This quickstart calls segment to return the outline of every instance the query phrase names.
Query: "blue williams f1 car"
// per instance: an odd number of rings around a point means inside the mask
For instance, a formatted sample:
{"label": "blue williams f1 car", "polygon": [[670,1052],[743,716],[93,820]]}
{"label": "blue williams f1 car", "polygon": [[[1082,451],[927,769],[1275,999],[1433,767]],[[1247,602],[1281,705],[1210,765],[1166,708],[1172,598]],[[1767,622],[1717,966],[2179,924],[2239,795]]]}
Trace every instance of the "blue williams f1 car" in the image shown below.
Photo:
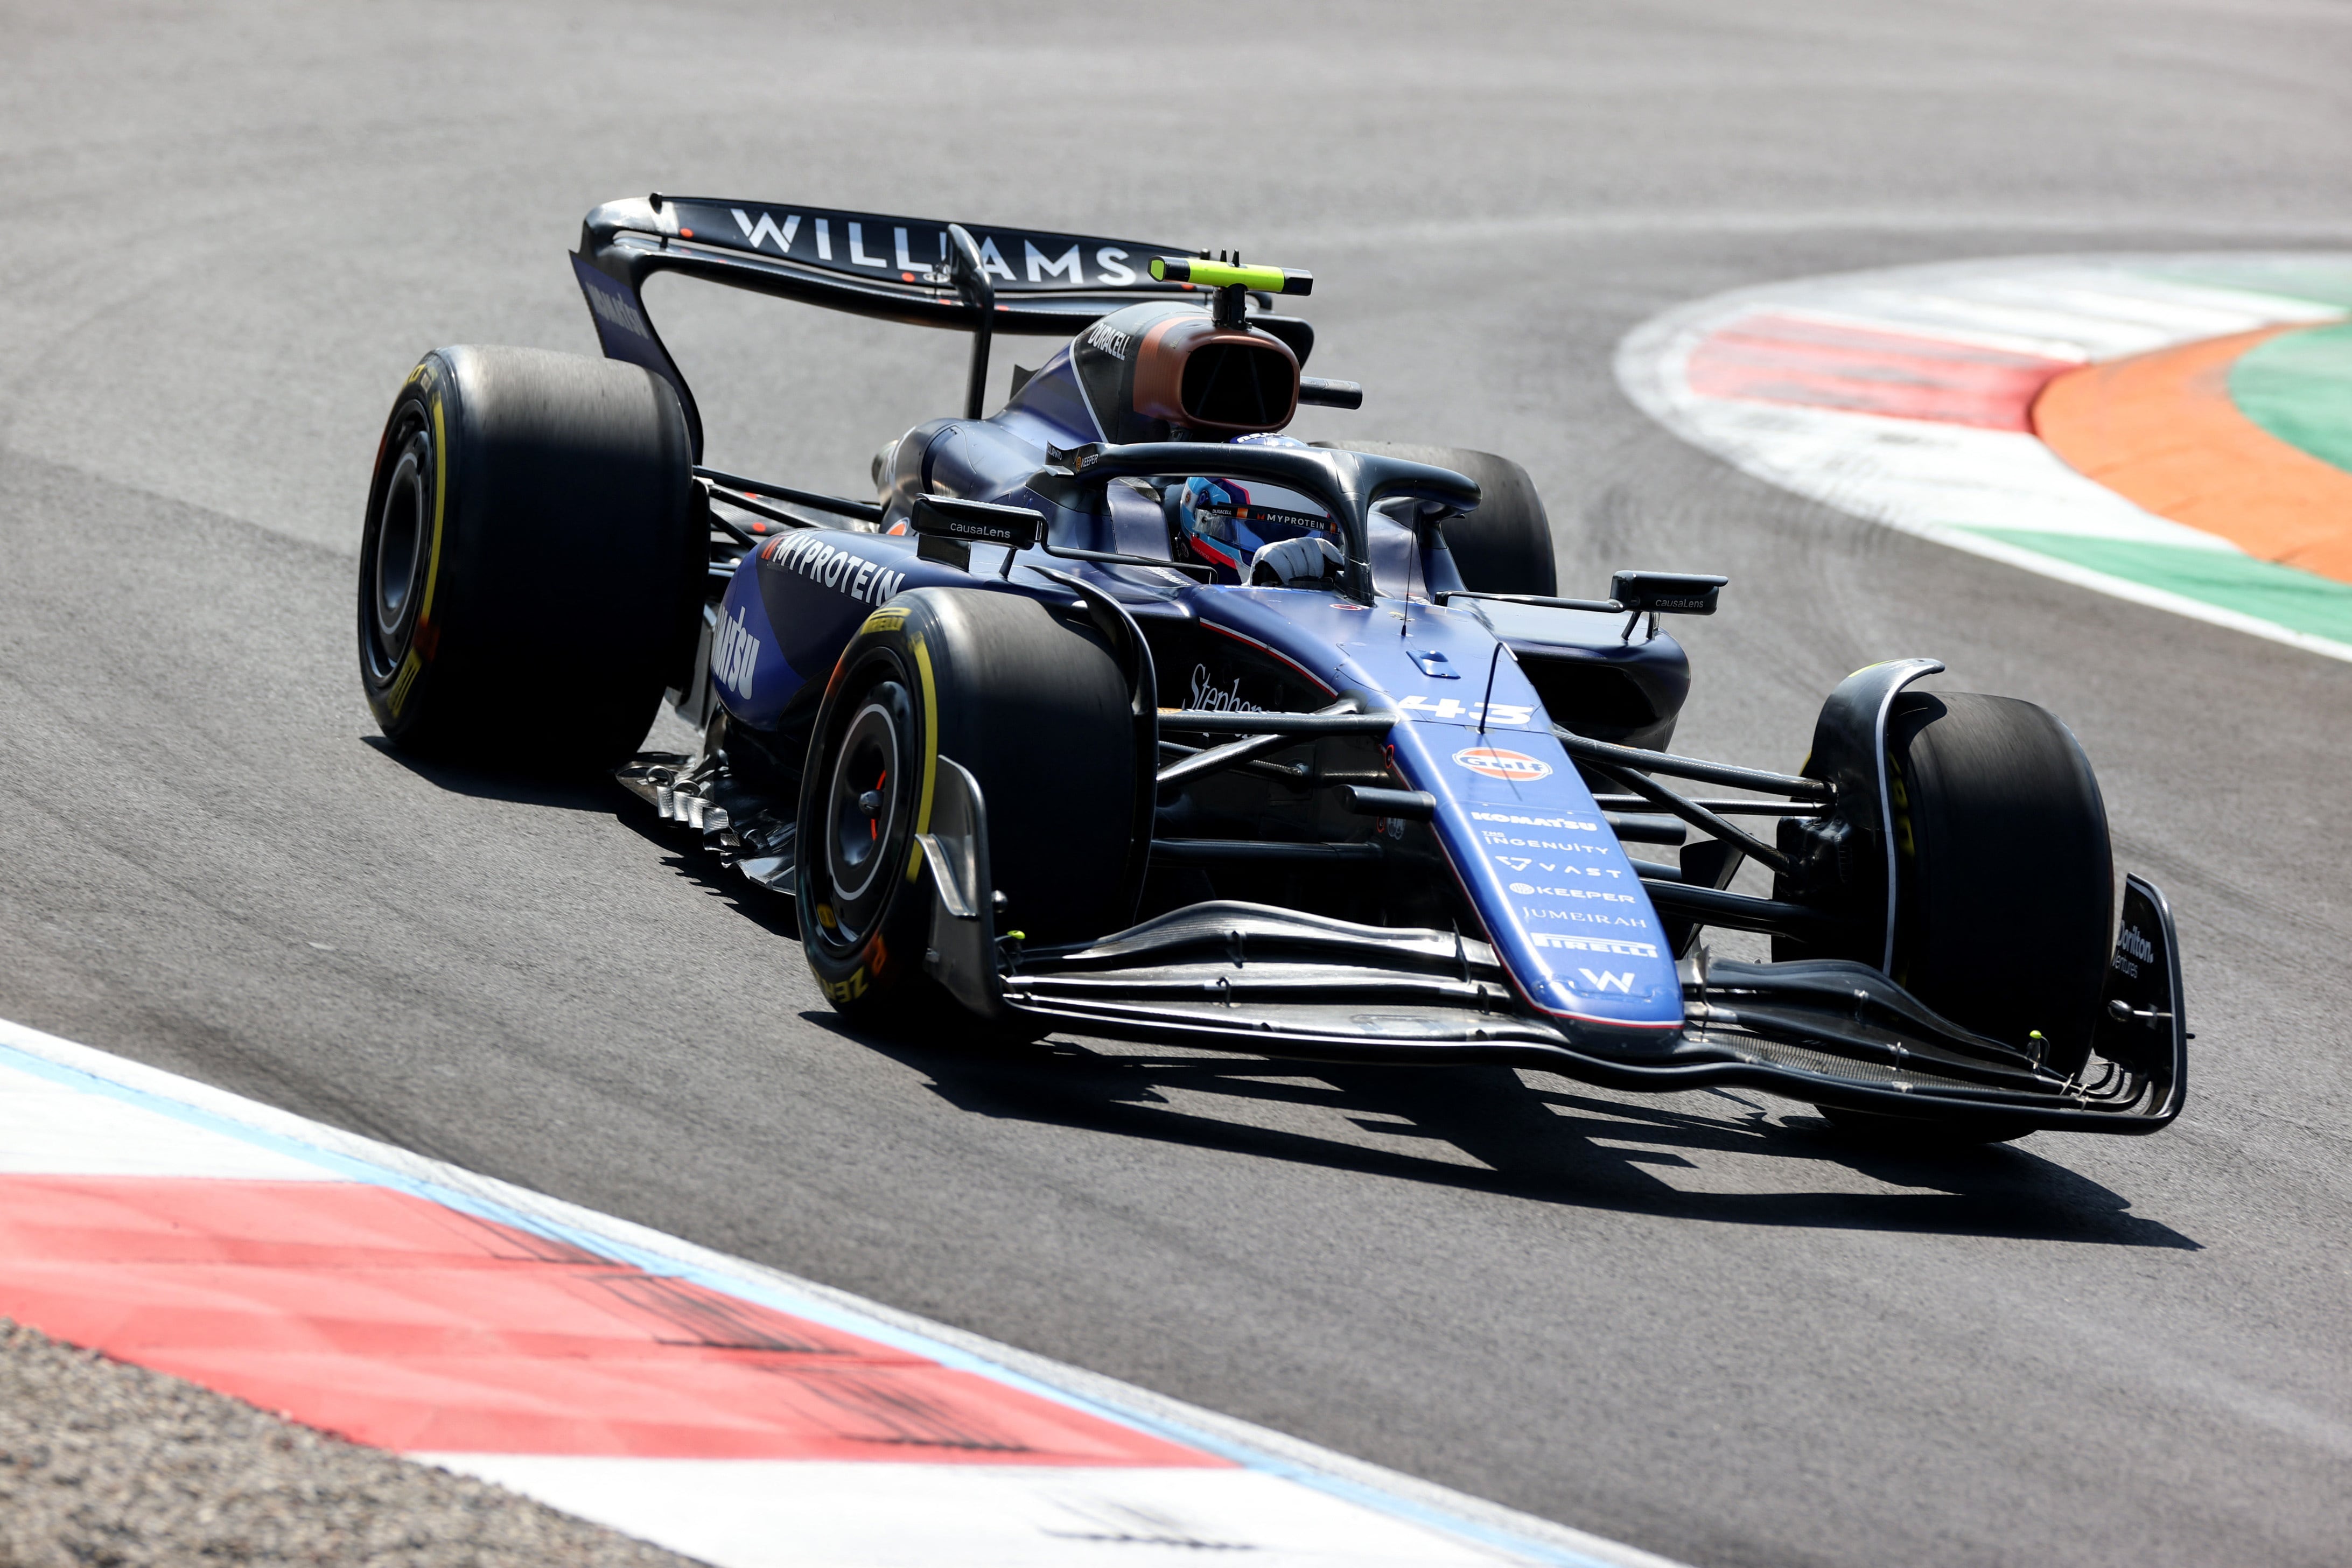
{"label": "blue williams f1 car", "polygon": [[[1939,663],[1902,658],[1859,670],[1827,697],[1799,773],[1729,766],[1667,751],[1691,668],[1661,617],[1714,612],[1721,577],[1624,571],[1601,598],[1560,597],[1543,506],[1517,464],[1466,449],[1301,442],[1281,434],[1302,404],[1357,407],[1360,387],[1303,374],[1316,334],[1282,302],[1310,292],[1309,275],[1144,242],[661,195],[598,207],[572,259],[606,358],[465,346],[426,354],[393,406],[369,499],[357,609],[362,681],[382,730],[404,750],[475,764],[605,767],[753,881],[793,899],[808,964],[838,1011],[872,1028],[1031,1034],[1055,1028],[1332,1061],[1513,1063],[1633,1090],[1747,1084],[1820,1105],[1836,1124],[1881,1135],[2002,1139],[2037,1129],[2149,1132],[2179,1114],[2187,1063],[2178,944],[2165,900],[2136,876],[2116,889],[2099,787],[2069,731],[2028,702],[1914,689]],[[972,338],[962,413],[907,430],[874,457],[874,497],[835,497],[705,467],[697,404],[644,309],[642,284],[662,270]],[[996,337],[1056,341],[992,415],[983,408]],[[698,754],[636,753],[663,696],[702,737]],[[1770,963],[1710,961],[1707,927],[1769,934]],[[1747,861],[1770,872],[1769,896],[1731,888]]]}

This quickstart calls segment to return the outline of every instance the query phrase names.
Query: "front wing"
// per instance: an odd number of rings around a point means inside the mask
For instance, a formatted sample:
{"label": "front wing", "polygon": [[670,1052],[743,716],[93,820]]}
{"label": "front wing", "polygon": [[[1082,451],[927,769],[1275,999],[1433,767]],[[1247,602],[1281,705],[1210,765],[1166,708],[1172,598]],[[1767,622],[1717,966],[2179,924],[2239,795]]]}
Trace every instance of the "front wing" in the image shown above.
{"label": "front wing", "polygon": [[1842,960],[1760,965],[1722,962],[1685,980],[1685,1027],[1660,1039],[1581,1037],[1575,1026],[1533,1016],[1490,946],[1455,933],[1370,927],[1278,908],[1227,901],[1195,904],[1076,948],[1030,951],[993,931],[983,800],[971,775],[944,757],[930,832],[921,837],[936,894],[927,969],[967,1006],[985,1017],[1037,1019],[1087,1032],[1287,1058],[1366,1063],[1460,1061],[1538,1068],[1607,1087],[1655,1091],[1742,1084],[1816,1104],[1949,1121],[2121,1133],[2152,1133],[2177,1118],[2186,1095],[2186,1041],[2177,939],[2168,905],[2150,883],[2129,878],[2090,1068],[2066,1079],[1937,1016],[1875,969]]}

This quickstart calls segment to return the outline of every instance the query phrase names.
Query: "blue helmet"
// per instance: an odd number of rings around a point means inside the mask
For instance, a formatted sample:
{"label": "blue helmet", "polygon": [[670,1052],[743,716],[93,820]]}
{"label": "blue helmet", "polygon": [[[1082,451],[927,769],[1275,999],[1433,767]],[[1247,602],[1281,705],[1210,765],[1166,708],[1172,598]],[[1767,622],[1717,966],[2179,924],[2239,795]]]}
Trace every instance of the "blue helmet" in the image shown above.
{"label": "blue helmet", "polygon": [[[1265,485],[1247,486],[1233,479],[1195,477],[1185,480],[1178,496],[1174,520],[1180,550],[1219,570],[1219,581],[1246,582],[1255,552],[1268,544],[1314,534],[1339,542],[1336,523],[1319,505],[1290,490]],[[1305,443],[1282,436],[1241,437],[1234,444],[1304,447]]]}

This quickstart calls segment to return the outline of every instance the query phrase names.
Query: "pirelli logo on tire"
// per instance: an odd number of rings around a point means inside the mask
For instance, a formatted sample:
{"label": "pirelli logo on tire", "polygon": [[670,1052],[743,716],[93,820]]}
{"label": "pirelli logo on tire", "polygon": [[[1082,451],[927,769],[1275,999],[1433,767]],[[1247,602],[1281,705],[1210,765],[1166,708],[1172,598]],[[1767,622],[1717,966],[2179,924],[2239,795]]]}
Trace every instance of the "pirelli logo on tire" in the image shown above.
{"label": "pirelli logo on tire", "polygon": [[405,656],[386,698],[387,707],[395,720],[401,714],[413,684],[424,667],[424,662],[416,649],[413,646]]}

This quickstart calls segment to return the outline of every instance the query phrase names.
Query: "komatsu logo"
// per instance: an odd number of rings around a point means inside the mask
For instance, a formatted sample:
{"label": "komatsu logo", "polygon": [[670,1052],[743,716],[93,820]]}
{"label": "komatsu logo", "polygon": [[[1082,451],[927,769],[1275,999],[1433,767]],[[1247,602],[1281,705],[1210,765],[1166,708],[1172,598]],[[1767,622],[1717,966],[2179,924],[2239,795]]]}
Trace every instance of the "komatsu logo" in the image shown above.
{"label": "komatsu logo", "polygon": [[774,542],[767,557],[773,565],[788,568],[823,586],[877,606],[893,597],[904,581],[905,572],[887,570],[862,556],[835,547],[812,531],[791,535]]}
{"label": "komatsu logo", "polygon": [[713,675],[746,700],[751,698],[759,645],[757,638],[745,628],[743,609],[739,608],[732,619],[720,621],[712,642],[711,667]]}

